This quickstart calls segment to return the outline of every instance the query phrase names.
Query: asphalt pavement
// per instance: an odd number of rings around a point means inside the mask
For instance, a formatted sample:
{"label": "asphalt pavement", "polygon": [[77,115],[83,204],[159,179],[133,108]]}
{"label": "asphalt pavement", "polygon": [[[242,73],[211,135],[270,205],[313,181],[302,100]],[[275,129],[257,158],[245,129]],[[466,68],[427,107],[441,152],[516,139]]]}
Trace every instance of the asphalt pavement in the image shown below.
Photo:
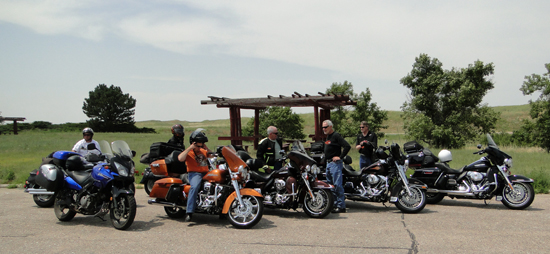
{"label": "asphalt pavement", "polygon": [[262,220],[254,228],[245,230],[233,228],[228,220],[220,220],[217,216],[196,214],[191,222],[186,222],[182,219],[170,219],[161,206],[147,205],[148,197],[143,189],[137,189],[137,214],[134,222],[128,230],[120,231],[113,228],[107,215],[104,221],[99,218],[77,214],[75,218],[68,222],[57,221],[52,208],[41,208],[35,205],[30,194],[24,193],[22,188],[12,189],[0,188],[0,253],[220,253],[550,253],[550,194],[537,195],[532,205],[524,210],[510,210],[500,202],[493,199],[486,203],[482,200],[453,200],[446,198],[438,205],[427,205],[423,211],[417,214],[403,214],[393,205],[387,204],[346,201],[348,213],[332,214],[323,219],[311,219],[300,210],[266,209]]}

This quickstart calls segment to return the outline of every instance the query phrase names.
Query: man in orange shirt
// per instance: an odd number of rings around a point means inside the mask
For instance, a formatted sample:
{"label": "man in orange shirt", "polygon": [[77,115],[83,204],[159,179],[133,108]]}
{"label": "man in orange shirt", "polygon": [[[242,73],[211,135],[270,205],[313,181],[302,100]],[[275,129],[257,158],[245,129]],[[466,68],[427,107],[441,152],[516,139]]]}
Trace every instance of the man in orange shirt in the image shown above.
{"label": "man in orange shirt", "polygon": [[202,179],[209,170],[208,163],[208,154],[211,153],[210,149],[205,145],[208,140],[203,128],[199,128],[190,135],[190,143],[191,145],[178,156],[179,161],[185,162],[187,166],[188,176],[191,187],[188,196],[186,210],[187,216],[185,220],[187,222],[191,221],[193,212],[194,212],[196,206],[198,193]]}

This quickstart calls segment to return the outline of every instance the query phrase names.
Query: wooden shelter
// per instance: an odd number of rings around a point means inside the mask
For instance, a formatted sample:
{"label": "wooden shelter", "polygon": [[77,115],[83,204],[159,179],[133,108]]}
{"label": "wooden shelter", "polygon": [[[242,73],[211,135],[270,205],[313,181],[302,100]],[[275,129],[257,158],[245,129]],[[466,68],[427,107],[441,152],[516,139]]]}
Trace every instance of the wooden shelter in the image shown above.
{"label": "wooden shelter", "polygon": [[13,126],[14,130],[13,131],[14,135],[16,135],[18,134],[17,129],[17,122],[20,121],[24,121],[27,119],[23,117],[4,117],[0,116],[0,122],[6,121],[13,121]]}
{"label": "wooden shelter", "polygon": [[[324,135],[321,129],[322,122],[327,119],[330,119],[330,110],[337,106],[355,105],[358,104],[346,95],[326,94],[319,92],[318,95],[300,94],[296,92],[290,96],[285,96],[281,95],[277,96],[268,96],[264,98],[251,98],[233,99],[222,97],[208,96],[209,100],[201,100],[201,105],[207,105],[214,104],[219,108],[229,108],[230,120],[230,137],[219,137],[218,140],[231,140],[231,145],[242,145],[242,141],[253,141],[256,150],[260,138],[259,131],[259,111],[271,106],[288,107],[314,107],[315,134],[309,135],[314,141],[319,141],[323,139]],[[242,136],[241,116],[240,109],[249,109],[255,111],[254,118],[254,136],[250,137]]]}

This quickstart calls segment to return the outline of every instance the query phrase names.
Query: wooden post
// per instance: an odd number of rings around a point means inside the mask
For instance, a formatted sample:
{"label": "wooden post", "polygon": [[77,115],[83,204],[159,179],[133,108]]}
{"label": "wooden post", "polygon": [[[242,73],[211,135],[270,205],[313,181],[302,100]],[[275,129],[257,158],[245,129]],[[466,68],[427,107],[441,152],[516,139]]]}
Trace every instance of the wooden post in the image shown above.
{"label": "wooden post", "polygon": [[259,109],[255,109],[254,118],[254,149],[256,150],[258,149],[259,137],[259,117],[260,111]]}

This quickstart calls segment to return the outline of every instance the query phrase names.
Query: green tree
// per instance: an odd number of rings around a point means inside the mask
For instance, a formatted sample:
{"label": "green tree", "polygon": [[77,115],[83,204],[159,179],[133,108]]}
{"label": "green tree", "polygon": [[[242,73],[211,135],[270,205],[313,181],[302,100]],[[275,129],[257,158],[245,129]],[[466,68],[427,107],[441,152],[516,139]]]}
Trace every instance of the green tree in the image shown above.
{"label": "green tree", "polygon": [[486,64],[480,61],[470,64],[467,68],[447,70],[443,70],[441,62],[436,58],[431,58],[426,54],[422,54],[415,59],[411,73],[400,80],[401,84],[410,89],[410,100],[402,105],[405,133],[408,138],[419,140],[439,148],[462,148],[465,143],[474,139],[481,134],[489,132],[495,128],[496,122],[499,118],[499,113],[495,112],[485,104],[481,104],[483,98],[489,90],[494,87],[493,82],[486,77],[493,74],[494,68],[492,63]]}
{"label": "green tree", "polygon": [[132,96],[123,93],[120,87],[112,85],[108,87],[104,84],[99,84],[94,90],[89,92],[89,98],[86,98],[82,106],[83,112],[91,119],[87,121],[90,127],[97,131],[130,131],[136,129],[135,124],[134,117],[136,101]]}
{"label": "green tree", "polygon": [[[266,109],[260,110],[259,119],[259,131],[262,136],[267,136],[267,129],[269,126],[273,126],[277,127],[278,131],[280,137],[291,139],[304,139],[305,135],[303,132],[303,126],[304,120],[297,114],[293,112],[290,107],[267,107]],[[243,129],[243,135],[248,136],[254,135],[254,122],[252,118]]]}
{"label": "green tree", "polygon": [[550,63],[544,64],[548,72],[542,75],[534,74],[530,76],[525,76],[525,80],[520,90],[525,95],[530,95],[536,92],[541,92],[541,93],[538,99],[534,101],[530,100],[529,103],[531,107],[530,111],[530,115],[533,120],[533,122],[526,120],[522,126],[521,132],[524,134],[530,134],[530,139],[550,153]]}
{"label": "green tree", "polygon": [[345,81],[342,83],[332,83],[331,87],[326,90],[327,95],[329,93],[341,95],[348,95],[353,100],[357,102],[357,105],[349,106],[336,106],[331,112],[331,120],[338,131],[342,136],[347,137],[355,136],[360,132],[359,127],[361,121],[367,121],[370,127],[369,130],[377,134],[379,138],[384,136],[384,133],[380,130],[388,127],[382,124],[383,122],[388,119],[387,112],[380,109],[377,104],[371,102],[372,96],[369,88],[359,94],[354,93],[352,82]]}

